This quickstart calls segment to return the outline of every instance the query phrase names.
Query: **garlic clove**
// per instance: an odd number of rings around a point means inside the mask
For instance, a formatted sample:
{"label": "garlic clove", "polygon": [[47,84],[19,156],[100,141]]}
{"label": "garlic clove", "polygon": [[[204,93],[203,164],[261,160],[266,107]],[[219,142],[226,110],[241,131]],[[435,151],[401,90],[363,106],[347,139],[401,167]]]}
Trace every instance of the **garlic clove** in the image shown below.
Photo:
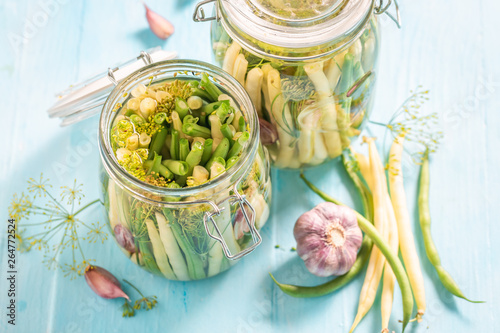
{"label": "garlic clove", "polygon": [[270,145],[275,143],[278,139],[278,135],[276,127],[272,124],[265,120],[259,117],[260,137],[261,141],[263,145]]}
{"label": "garlic clove", "polygon": [[325,201],[325,203],[320,204],[310,211],[303,214],[297,221],[294,228],[294,236],[297,242],[297,253],[303,259],[308,270],[313,274],[324,277],[334,275],[342,275],[349,271],[355,260],[362,241],[362,234],[357,223],[356,215],[350,208],[333,204]]}
{"label": "garlic clove", "polygon": [[103,268],[98,266],[92,265],[88,265],[85,270],[85,279],[90,288],[98,295],[103,298],[108,299],[112,299],[121,297],[125,298],[130,301],[128,295],[124,293],[119,282],[110,272]]}
{"label": "garlic clove", "polygon": [[175,30],[174,26],[170,22],[160,15],[153,11],[143,2],[146,12],[146,17],[150,28],[153,33],[159,38],[165,40],[173,34]]}
{"label": "garlic clove", "polygon": [[123,248],[128,251],[132,253],[135,253],[137,249],[136,249],[134,237],[130,231],[127,228],[120,224],[117,224],[114,228],[114,232],[115,238],[118,244]]}

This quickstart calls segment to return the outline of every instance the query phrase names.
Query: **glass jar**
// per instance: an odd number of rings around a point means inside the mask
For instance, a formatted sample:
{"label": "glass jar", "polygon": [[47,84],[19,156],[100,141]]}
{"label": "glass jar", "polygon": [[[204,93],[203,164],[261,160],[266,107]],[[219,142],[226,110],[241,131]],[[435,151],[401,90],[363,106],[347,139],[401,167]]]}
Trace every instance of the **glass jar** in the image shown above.
{"label": "glass jar", "polygon": [[[214,66],[196,61],[174,60],[154,63],[137,71],[118,84],[105,102],[100,120],[99,146],[102,165],[101,172],[102,190],[110,228],[122,251],[136,264],[151,272],[173,280],[197,280],[213,276],[227,270],[239,259],[254,250],[261,240],[258,230],[265,224],[268,217],[271,194],[270,169],[267,150],[260,145],[258,119],[249,97],[242,86],[232,77]],[[233,98],[245,117],[250,133],[250,139],[238,162],[218,177],[201,185],[177,189],[153,186],[132,176],[119,165],[110,142],[110,131],[117,114],[116,110],[129,99],[131,90],[140,83],[147,84],[175,78],[180,79],[199,80],[199,73],[207,73],[209,77]]]}
{"label": "glass jar", "polygon": [[[318,1],[268,0],[207,0],[199,4],[194,15],[194,21],[212,20],[211,37],[216,64],[235,77],[247,90],[255,106],[261,121],[261,135],[263,143],[267,145],[275,167],[295,169],[320,164],[340,156],[342,152],[359,133],[371,110],[380,39],[376,15],[386,11],[388,6],[375,5],[375,0],[324,0]],[[202,5],[215,1],[215,17],[205,18]]]}

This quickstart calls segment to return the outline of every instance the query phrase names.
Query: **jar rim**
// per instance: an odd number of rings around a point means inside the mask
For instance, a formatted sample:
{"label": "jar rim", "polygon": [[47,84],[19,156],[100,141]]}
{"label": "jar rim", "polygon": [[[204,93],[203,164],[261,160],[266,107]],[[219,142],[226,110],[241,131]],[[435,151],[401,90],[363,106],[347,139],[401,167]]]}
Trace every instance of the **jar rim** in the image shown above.
{"label": "jar rim", "polygon": [[[118,84],[109,95],[104,104],[99,123],[99,136],[98,140],[101,160],[109,176],[120,186],[125,188],[143,200],[154,202],[158,204],[170,205],[195,203],[196,199],[190,200],[185,200],[181,202],[156,200],[149,196],[180,198],[187,198],[211,190],[215,190],[210,196],[216,195],[227,187],[218,189],[219,186],[251,167],[251,162],[256,154],[259,142],[259,129],[256,111],[250,98],[244,88],[237,80],[221,69],[208,63],[200,61],[185,59],[176,59],[153,63],[138,70],[131,74]],[[191,73],[195,75],[201,73],[207,73],[209,77],[216,80],[228,93],[240,107],[250,129],[250,138],[238,162],[230,168],[222,175],[201,185],[177,189],[155,186],[142,181],[130,174],[120,166],[111,147],[110,136],[111,125],[116,116],[115,108],[120,98],[127,99],[124,94],[130,92],[139,81],[153,78],[160,74],[164,74],[169,72],[173,75],[162,79],[180,77],[174,73],[186,74]],[[145,197],[144,193],[150,195]]]}
{"label": "jar rim", "polygon": [[375,0],[341,0],[341,6],[334,6],[331,13],[312,20],[285,20],[275,23],[267,21],[259,12],[252,8],[253,0],[241,0],[236,2],[225,0],[219,0],[216,5],[219,19],[225,30],[233,40],[237,41],[241,46],[256,56],[284,61],[303,61],[314,60],[340,51],[359,37],[371,17],[375,7]]}

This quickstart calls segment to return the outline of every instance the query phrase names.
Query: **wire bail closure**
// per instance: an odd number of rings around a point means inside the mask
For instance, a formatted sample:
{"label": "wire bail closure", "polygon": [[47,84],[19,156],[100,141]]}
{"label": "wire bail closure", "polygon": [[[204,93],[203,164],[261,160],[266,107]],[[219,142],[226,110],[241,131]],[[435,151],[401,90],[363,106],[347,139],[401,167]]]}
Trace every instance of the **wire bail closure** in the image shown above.
{"label": "wire bail closure", "polygon": [[205,0],[198,3],[197,4],[195,8],[195,11],[193,15],[193,20],[196,22],[203,22],[217,20],[218,22],[220,18],[219,13],[218,6],[214,7],[216,8],[216,12],[215,16],[207,17],[205,16],[205,12],[203,6],[210,3],[218,1],[216,0]]}
{"label": "wire bail closure", "polygon": [[[385,0],[379,0],[377,5],[374,8],[374,13],[377,15],[386,14],[391,20],[395,22],[395,23],[400,30],[401,27],[401,19],[400,15],[399,6],[397,0],[387,0],[387,4],[383,5]],[[394,3],[395,9],[395,13],[396,17],[395,17],[388,11],[393,1]]]}
{"label": "wire bail closure", "polygon": [[[237,187],[241,179],[234,186],[234,194],[226,198],[218,203],[219,205],[227,201],[229,202],[229,207],[233,203],[239,203],[241,209],[245,220],[249,228],[251,236],[252,236],[253,244],[245,249],[237,253],[231,253],[222,235],[222,232],[215,221],[213,216],[219,216],[222,211],[226,209],[225,207],[221,208],[218,205],[211,201],[207,202],[212,206],[214,212],[206,212],[203,218],[205,229],[209,237],[217,241],[221,244],[224,254],[229,260],[237,260],[251,253],[262,242],[262,238],[255,226],[256,214],[255,210],[245,197],[238,192]],[[216,233],[215,236],[210,230],[209,225],[209,221],[211,222]],[[251,209],[251,217],[248,216],[245,206]]]}

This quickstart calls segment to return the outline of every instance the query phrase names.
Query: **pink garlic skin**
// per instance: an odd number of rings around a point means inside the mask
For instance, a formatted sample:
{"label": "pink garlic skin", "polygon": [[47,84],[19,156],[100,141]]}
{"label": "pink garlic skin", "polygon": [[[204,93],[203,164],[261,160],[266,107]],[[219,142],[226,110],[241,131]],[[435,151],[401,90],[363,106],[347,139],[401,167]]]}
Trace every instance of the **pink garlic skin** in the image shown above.
{"label": "pink garlic skin", "polygon": [[123,291],[119,282],[110,272],[103,268],[98,266],[93,265],[89,266],[85,269],[85,279],[87,283],[94,292],[99,296],[106,299],[112,299],[120,297],[127,298],[125,299],[130,300],[128,296]]}
{"label": "pink garlic skin", "polygon": [[146,12],[146,17],[151,30],[159,38],[165,40],[173,34],[175,30],[174,26],[170,22],[160,15],[153,11],[143,2]]}
{"label": "pink garlic skin", "polygon": [[261,143],[264,145],[270,145],[275,143],[278,139],[278,135],[277,130],[275,126],[264,119],[260,118],[259,117],[260,135]]}
{"label": "pink garlic skin", "polygon": [[[362,233],[358,225],[356,216],[353,210],[344,206],[339,206],[329,202],[318,204],[316,207],[300,216],[295,225],[294,230],[294,236],[297,242],[297,253],[304,261],[307,268],[312,274],[323,277],[335,275],[342,275],[348,272],[356,260],[357,254],[362,242]],[[342,244],[334,245],[328,242],[328,234],[327,229],[333,229],[343,230],[343,237],[338,238]],[[338,237],[342,232],[336,234]]]}
{"label": "pink garlic skin", "polygon": [[131,253],[135,253],[137,250],[135,244],[134,238],[131,232],[125,227],[120,224],[117,224],[114,228],[114,232],[115,238],[119,245],[123,248]]}

